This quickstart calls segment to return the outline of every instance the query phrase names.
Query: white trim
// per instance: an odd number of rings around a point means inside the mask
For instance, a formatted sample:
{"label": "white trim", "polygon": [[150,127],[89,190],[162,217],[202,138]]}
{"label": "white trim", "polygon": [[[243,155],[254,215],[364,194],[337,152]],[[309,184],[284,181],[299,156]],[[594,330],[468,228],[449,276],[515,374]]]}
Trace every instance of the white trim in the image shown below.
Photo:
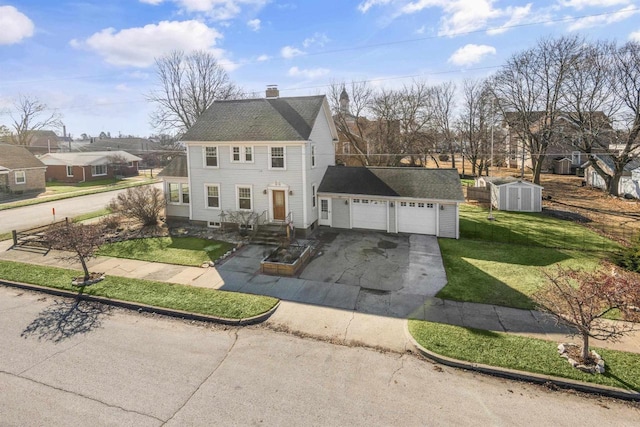
{"label": "white trim", "polygon": [[[286,157],[287,159],[286,146],[284,145],[272,145],[268,146],[268,169],[271,170],[287,170],[287,164]],[[278,167],[273,167],[272,164],[272,149],[275,148],[282,148],[283,150],[283,166],[282,168]]]}
{"label": "white trim", "polygon": [[[218,145],[206,145],[202,147],[203,164],[203,168],[208,169],[219,169],[220,167],[220,150]],[[215,148],[216,152],[216,166],[211,166],[207,165],[207,148]]]}
{"label": "white trim", "polygon": [[[236,210],[241,211],[253,211],[254,205],[254,198],[253,185],[249,184],[237,184],[236,183],[235,188]],[[250,192],[250,203],[251,205],[249,209],[240,209],[239,190],[242,188],[249,188]]]}
{"label": "white trim", "polygon": [[317,187],[315,183],[312,183],[311,187],[312,191],[312,208],[317,208]]}
{"label": "white trim", "polygon": [[275,222],[274,214],[273,197],[273,191],[283,191],[285,196],[285,219],[289,211],[289,191],[290,187],[286,184],[276,183],[277,184],[272,184],[267,187],[268,193],[268,206],[269,222]]}
{"label": "white trim", "polygon": [[[204,183],[204,208],[208,210],[221,210],[221,204],[222,206],[221,199],[221,187],[219,183]],[[218,191],[218,207],[213,207],[209,206],[208,197],[209,197],[208,192],[208,188],[210,187],[217,187]]]}
{"label": "white trim", "polygon": [[[237,145],[230,145],[229,147],[230,163],[234,164],[251,163],[255,163],[255,148],[251,145],[241,145],[235,144]],[[239,152],[238,151],[239,160],[234,160],[234,148],[238,148]],[[247,160],[247,149],[251,149],[251,160]]]}
{"label": "white trim", "polygon": [[310,145],[311,149],[310,153],[311,159],[311,164],[310,162],[311,169],[315,169],[317,165],[317,160],[316,145],[317,144],[313,143]]}
{"label": "white trim", "polygon": [[[189,220],[193,220],[193,204],[191,201],[189,204]],[[190,150],[188,149],[186,150],[187,160],[187,167],[189,171],[191,165],[190,162]],[[187,177],[187,181],[190,189],[194,188],[191,181],[192,177],[193,174],[189,173]]]}
{"label": "white trim", "polygon": [[307,193],[308,192],[307,185],[307,180],[306,157],[306,144],[301,147],[301,155],[302,185],[302,201],[303,225],[306,229],[309,226],[308,221],[308,216]]}
{"label": "white trim", "polygon": [[[318,208],[319,212],[318,217],[318,225],[325,225],[331,227],[332,225],[331,207],[332,203],[332,199],[329,197],[321,197],[323,198],[319,198]],[[323,200],[327,202],[327,219],[325,220],[322,219],[322,204]]]}
{"label": "white trim", "polygon": [[[91,165],[91,176],[93,177],[100,176],[104,176],[108,175],[108,166],[105,164],[99,164],[97,165]],[[97,168],[98,167],[104,167],[105,172],[103,173],[95,173],[95,168]]]}
{"label": "white trim", "polygon": [[[74,177],[73,170],[73,166],[71,165],[66,165],[66,177]],[[71,174],[69,174],[69,170],[71,170]]]}

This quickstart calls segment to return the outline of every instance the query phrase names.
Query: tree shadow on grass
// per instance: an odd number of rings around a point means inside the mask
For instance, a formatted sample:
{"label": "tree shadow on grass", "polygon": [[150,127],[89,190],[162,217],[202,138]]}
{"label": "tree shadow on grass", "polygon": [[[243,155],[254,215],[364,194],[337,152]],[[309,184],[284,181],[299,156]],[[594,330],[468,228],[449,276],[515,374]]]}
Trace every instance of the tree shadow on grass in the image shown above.
{"label": "tree shadow on grass", "polygon": [[25,329],[20,336],[25,338],[32,337],[36,337],[40,340],[47,340],[58,343],[75,336],[88,333],[97,328],[101,327],[103,317],[109,315],[111,308],[103,304],[82,300],[79,296],[74,299],[55,300],[53,304],[42,311],[38,315]]}

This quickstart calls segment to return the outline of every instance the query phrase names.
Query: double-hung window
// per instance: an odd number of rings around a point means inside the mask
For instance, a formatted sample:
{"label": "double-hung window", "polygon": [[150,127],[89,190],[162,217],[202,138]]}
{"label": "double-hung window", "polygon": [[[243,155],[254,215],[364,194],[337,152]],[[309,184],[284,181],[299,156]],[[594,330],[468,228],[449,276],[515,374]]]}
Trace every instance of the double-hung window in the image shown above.
{"label": "double-hung window", "polygon": [[231,163],[253,163],[253,147],[231,146]]}
{"label": "double-hung window", "polygon": [[74,176],[73,171],[73,166],[66,166],[66,176],[68,177],[72,177]]}
{"label": "double-hung window", "polygon": [[188,204],[190,203],[189,192],[189,186],[190,185],[182,183],[184,184],[181,184],[181,200],[183,204]]}
{"label": "double-hung window", "polygon": [[316,186],[314,183],[312,186],[312,207],[315,208],[316,206],[316,199],[317,201],[316,194]]}
{"label": "double-hung window", "polygon": [[205,159],[205,166],[208,167],[218,167],[218,147],[213,146],[215,147],[205,147],[204,153]]}
{"label": "double-hung window", "polygon": [[25,184],[26,182],[26,175],[25,171],[15,171],[15,180],[16,184]]}
{"label": "double-hung window", "polygon": [[180,184],[178,183],[168,183],[169,202],[172,203],[179,203],[180,201]]}
{"label": "double-hung window", "polygon": [[269,168],[272,169],[285,169],[285,147],[281,146],[277,147],[270,147],[269,160],[270,161]]}
{"label": "double-hung window", "polygon": [[207,206],[208,208],[219,209],[220,207],[220,189],[219,185],[213,184],[207,184],[205,187],[206,192]]}
{"label": "double-hung window", "polygon": [[316,165],[316,147],[315,145],[311,145],[311,166],[313,169]]}
{"label": "double-hung window", "polygon": [[239,210],[252,210],[252,201],[251,186],[237,186],[237,201]]}

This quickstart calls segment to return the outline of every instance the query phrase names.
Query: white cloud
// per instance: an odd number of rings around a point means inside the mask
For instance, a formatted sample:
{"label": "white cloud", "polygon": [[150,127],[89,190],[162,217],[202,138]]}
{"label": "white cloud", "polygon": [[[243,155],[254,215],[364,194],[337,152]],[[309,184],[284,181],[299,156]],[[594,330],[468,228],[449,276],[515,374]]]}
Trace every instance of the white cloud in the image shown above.
{"label": "white cloud", "polygon": [[254,10],[259,10],[270,1],[268,0],[139,0],[145,3],[156,5],[166,1],[171,1],[178,6],[181,11],[189,13],[202,13],[215,20],[229,20],[238,16],[244,7],[251,8]]}
{"label": "white cloud", "polygon": [[330,41],[330,39],[323,33],[316,32],[310,37],[305,39],[302,43],[303,47],[307,48],[313,45],[317,45],[321,47],[323,47],[326,43]]}
{"label": "white cloud", "polygon": [[363,13],[366,13],[371,7],[379,5],[384,5],[388,4],[392,1],[390,0],[366,0],[358,5],[358,9]]}
{"label": "white cloud", "polygon": [[33,35],[35,27],[32,21],[25,15],[12,6],[0,6],[0,28],[2,29],[0,32],[0,45],[6,45],[18,43],[25,38],[31,37]]}
{"label": "white cloud", "polygon": [[487,34],[492,35],[502,34],[512,27],[518,25],[524,21],[531,13],[531,4],[525,5],[527,6],[510,8],[509,13],[510,17],[504,24],[498,27],[495,27],[487,31]]}
{"label": "white cloud", "polygon": [[295,66],[289,69],[288,75],[292,77],[301,77],[309,79],[313,79],[324,76],[330,73],[330,70],[325,68],[305,69],[300,69]]}
{"label": "white cloud", "polygon": [[157,24],[150,24],[143,27],[130,28],[117,31],[113,28],[106,28],[94,34],[83,41],[71,40],[70,44],[76,48],[84,48],[94,51],[104,58],[110,64],[121,66],[146,67],[153,64],[155,58],[172,51],[177,50],[191,51],[196,50],[206,50],[214,53],[217,57],[221,58],[223,53],[221,49],[214,48],[217,39],[223,37],[219,32],[198,21],[191,20],[189,21],[163,21]]}
{"label": "white cloud", "polygon": [[252,19],[247,22],[247,26],[253,31],[259,31],[261,27],[261,20],[259,19]]}
{"label": "white cloud", "polygon": [[454,36],[460,33],[465,33],[479,30],[485,28],[489,24],[500,28],[493,31],[494,34],[506,31],[508,25],[515,25],[523,20],[530,14],[531,4],[520,6],[508,6],[503,8],[495,7],[496,0],[399,0],[395,1],[387,0],[367,0],[358,6],[359,10],[364,13],[375,6],[391,5],[394,9],[391,15],[397,17],[402,15],[419,13],[426,9],[437,8],[442,9],[438,35]]}
{"label": "white cloud", "polygon": [[259,56],[256,59],[257,62],[262,62],[267,61],[272,58],[266,54],[263,54]]}
{"label": "white cloud", "polygon": [[479,62],[488,55],[496,55],[496,50],[493,46],[485,45],[467,44],[454,52],[448,60],[452,64],[461,66],[466,65],[471,65]]}
{"label": "white cloud", "polygon": [[629,40],[633,41],[638,42],[640,43],[640,30],[630,33],[629,38]]}
{"label": "white cloud", "polygon": [[560,6],[573,8],[579,10],[586,8],[593,7],[602,7],[602,8],[620,5],[625,5],[630,3],[630,0],[560,0],[559,2]]}
{"label": "white cloud", "polygon": [[289,59],[294,57],[300,55],[304,54],[305,52],[301,50],[291,46],[286,46],[281,49],[281,56],[284,58]]}
{"label": "white cloud", "polygon": [[570,24],[567,31],[575,31],[598,26],[605,26],[617,22],[625,20],[638,13],[638,9],[633,5],[630,5],[612,14],[588,16],[577,20]]}

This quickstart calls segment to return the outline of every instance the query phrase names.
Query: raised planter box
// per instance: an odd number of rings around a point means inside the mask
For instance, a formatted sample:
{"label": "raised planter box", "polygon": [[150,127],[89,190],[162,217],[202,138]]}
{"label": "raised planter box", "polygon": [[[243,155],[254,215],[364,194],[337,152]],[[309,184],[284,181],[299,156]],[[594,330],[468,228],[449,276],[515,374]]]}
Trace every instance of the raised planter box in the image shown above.
{"label": "raised planter box", "polygon": [[281,262],[270,260],[274,254],[282,250],[281,246],[274,251],[274,252],[261,261],[261,273],[266,274],[290,277],[297,275],[304,267],[310,258],[311,250],[311,246],[306,246],[297,258],[291,262]]}

